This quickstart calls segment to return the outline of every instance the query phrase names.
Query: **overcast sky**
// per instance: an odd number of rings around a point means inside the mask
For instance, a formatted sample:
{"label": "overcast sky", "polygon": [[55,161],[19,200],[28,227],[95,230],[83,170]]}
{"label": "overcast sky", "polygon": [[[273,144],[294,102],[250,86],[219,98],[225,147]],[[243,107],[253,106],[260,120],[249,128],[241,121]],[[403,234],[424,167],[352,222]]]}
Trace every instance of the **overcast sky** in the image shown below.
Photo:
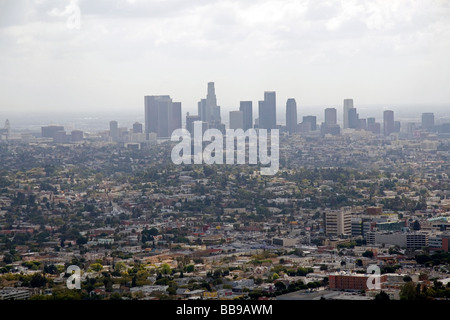
{"label": "overcast sky", "polygon": [[[254,109],[265,91],[277,91],[277,107],[284,107],[287,98],[294,97],[300,105],[342,106],[343,98],[353,98],[356,106],[362,104],[450,103],[450,0],[311,1],[289,0],[156,0],[152,1],[126,0],[77,1],[49,0],[0,0],[0,111],[73,110],[118,110],[143,111],[144,95],[169,94],[176,101],[182,101],[184,112],[196,109],[197,101],[206,96],[207,82],[215,81],[218,103],[225,110],[237,109],[241,100],[254,100]],[[80,26],[76,28],[76,9],[80,8]]]}

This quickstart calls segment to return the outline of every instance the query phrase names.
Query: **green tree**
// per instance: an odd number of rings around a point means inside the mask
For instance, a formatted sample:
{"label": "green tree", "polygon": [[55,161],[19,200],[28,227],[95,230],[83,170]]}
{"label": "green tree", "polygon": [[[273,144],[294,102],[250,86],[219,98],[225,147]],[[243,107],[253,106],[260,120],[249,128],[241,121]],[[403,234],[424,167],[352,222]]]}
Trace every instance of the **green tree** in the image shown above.
{"label": "green tree", "polygon": [[46,278],[40,273],[36,273],[32,275],[30,282],[30,286],[34,288],[39,287],[40,287],[44,286],[47,282]]}
{"label": "green tree", "polygon": [[103,269],[103,265],[99,263],[93,263],[95,264],[91,264],[90,267],[93,271],[98,272],[99,272]]}
{"label": "green tree", "polygon": [[169,275],[171,274],[171,269],[169,265],[165,263],[160,266],[160,270],[162,274]]}
{"label": "green tree", "polygon": [[390,299],[389,295],[385,292],[381,290],[380,293],[379,293],[375,296],[375,300],[378,301],[389,301]]}
{"label": "green tree", "polygon": [[412,281],[408,282],[407,282],[401,287],[400,294],[400,300],[415,300],[417,295],[416,287]]}

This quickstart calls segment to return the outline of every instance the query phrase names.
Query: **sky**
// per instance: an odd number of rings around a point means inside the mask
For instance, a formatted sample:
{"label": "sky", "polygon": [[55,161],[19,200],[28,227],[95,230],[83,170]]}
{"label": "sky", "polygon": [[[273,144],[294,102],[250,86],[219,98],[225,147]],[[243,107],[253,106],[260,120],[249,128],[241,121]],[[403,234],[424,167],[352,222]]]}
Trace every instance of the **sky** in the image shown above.
{"label": "sky", "polygon": [[25,114],[31,112],[108,111],[144,112],[144,95],[170,95],[174,101],[182,101],[183,113],[196,110],[197,102],[206,96],[207,82],[215,82],[218,103],[224,111],[238,109],[240,100],[252,100],[257,109],[257,101],[263,99],[264,91],[277,91],[277,108],[284,108],[287,98],[295,98],[299,107],[306,105],[341,108],[343,99],[352,97],[356,105],[369,105],[450,104],[450,0],[350,0],[336,1],[314,0],[152,0],[0,0],[0,112],[17,112]]}

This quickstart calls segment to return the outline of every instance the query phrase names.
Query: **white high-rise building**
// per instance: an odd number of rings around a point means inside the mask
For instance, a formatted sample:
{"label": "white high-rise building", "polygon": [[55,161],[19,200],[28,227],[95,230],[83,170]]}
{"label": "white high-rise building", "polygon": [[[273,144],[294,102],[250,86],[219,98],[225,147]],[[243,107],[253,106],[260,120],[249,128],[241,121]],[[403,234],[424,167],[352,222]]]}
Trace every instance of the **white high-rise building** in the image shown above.
{"label": "white high-rise building", "polygon": [[354,108],[353,105],[353,99],[344,99],[343,110],[343,127],[344,129],[349,128],[349,111]]}
{"label": "white high-rise building", "polygon": [[352,231],[351,212],[349,211],[330,211],[325,213],[325,230],[327,235],[343,235],[341,234],[351,235]]}

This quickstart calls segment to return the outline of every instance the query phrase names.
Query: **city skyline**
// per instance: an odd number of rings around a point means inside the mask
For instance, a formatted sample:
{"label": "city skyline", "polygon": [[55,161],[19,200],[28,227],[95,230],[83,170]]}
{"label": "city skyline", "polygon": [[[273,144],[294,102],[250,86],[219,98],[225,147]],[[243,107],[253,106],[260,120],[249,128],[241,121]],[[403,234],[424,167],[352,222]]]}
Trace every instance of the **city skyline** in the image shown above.
{"label": "city skyline", "polygon": [[[258,101],[261,92],[268,90],[276,91],[279,102],[294,97],[299,105],[323,105],[332,107],[344,97],[350,96],[361,105],[378,104],[450,104],[449,75],[450,67],[447,54],[450,48],[449,23],[450,8],[442,1],[371,2],[279,1],[264,1],[257,4],[239,1],[218,1],[213,4],[201,1],[133,2],[119,1],[113,4],[94,3],[85,1],[48,1],[6,1],[1,3],[0,44],[2,51],[0,83],[4,89],[0,94],[1,110],[11,112],[85,110],[134,110],[140,108],[142,95],[148,92],[159,95],[169,92],[176,101],[182,101],[187,109],[195,109],[198,97],[203,95],[203,84],[211,79],[216,82],[223,112],[230,111],[239,106],[239,101]],[[69,28],[67,24],[75,6],[80,9],[80,28]]]}

